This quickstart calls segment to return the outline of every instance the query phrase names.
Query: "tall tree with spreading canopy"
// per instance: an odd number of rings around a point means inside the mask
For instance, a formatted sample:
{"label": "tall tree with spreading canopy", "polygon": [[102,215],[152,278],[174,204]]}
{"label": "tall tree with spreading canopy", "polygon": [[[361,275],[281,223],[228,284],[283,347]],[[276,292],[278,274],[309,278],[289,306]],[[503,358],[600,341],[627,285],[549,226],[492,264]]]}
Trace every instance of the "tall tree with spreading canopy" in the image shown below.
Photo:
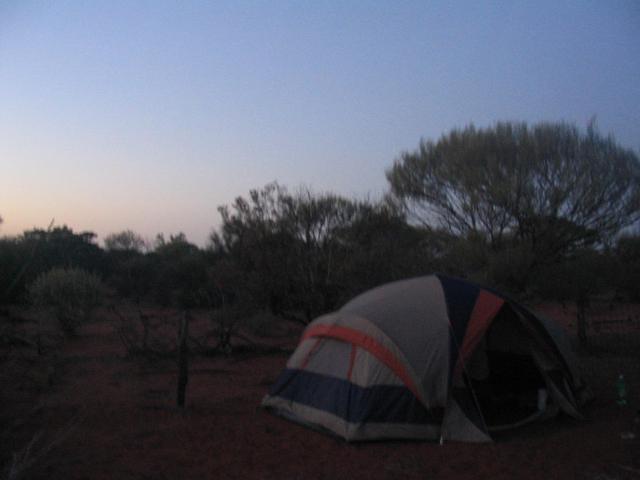
{"label": "tall tree with spreading canopy", "polygon": [[435,142],[422,140],[417,150],[403,153],[386,173],[391,188],[390,195],[409,215],[429,226],[443,228],[456,235],[482,237],[490,251],[497,252],[516,247],[527,251],[529,258],[527,269],[556,262],[583,248],[600,244],[609,240],[625,227],[640,219],[640,163],[636,153],[617,144],[613,138],[601,136],[592,122],[585,132],[567,123],[541,123],[530,127],[523,123],[499,123],[492,127],[481,129],[470,126],[452,131]]}
{"label": "tall tree with spreading canopy", "polygon": [[251,295],[258,304],[268,304],[271,311],[280,315],[296,316],[295,312],[303,312],[304,322],[308,321],[320,311],[325,311],[333,296],[336,273],[343,263],[339,261],[341,246],[335,242],[335,232],[352,222],[358,208],[356,203],[332,194],[317,195],[302,187],[297,193],[290,193],[286,188],[272,182],[261,189],[250,191],[249,198],[238,197],[231,207],[225,206],[219,208],[222,218],[222,226],[219,233],[215,231],[211,238],[213,249],[228,256],[245,276],[243,284],[251,291]]}
{"label": "tall tree with spreading canopy", "polygon": [[227,280],[234,278],[236,289],[244,289],[258,306],[266,306],[274,313],[307,323],[319,314],[335,309],[339,304],[357,293],[376,284],[423,272],[425,266],[431,259],[432,244],[422,230],[406,224],[402,215],[386,204],[352,200],[329,193],[315,193],[303,187],[291,193],[284,187],[272,182],[261,189],[252,190],[248,198],[238,197],[232,205],[221,207],[222,225],[211,237],[211,250],[219,257],[228,261],[223,269],[220,261],[213,268],[221,274],[233,267],[237,275],[227,275]]}

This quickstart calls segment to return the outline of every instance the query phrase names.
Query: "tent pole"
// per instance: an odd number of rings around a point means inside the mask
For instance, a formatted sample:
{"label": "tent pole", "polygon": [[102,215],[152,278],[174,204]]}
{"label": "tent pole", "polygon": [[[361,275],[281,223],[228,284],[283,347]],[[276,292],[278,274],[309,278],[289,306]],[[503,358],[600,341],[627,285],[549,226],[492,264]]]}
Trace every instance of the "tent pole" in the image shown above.
{"label": "tent pole", "polygon": [[[464,382],[466,387],[471,391],[473,399],[481,419],[482,423],[487,434],[489,433],[489,429],[487,424],[475,391],[471,383],[469,374],[468,373],[465,361],[463,358],[459,357],[461,353],[461,348],[455,336],[451,323],[449,322],[450,333],[455,343],[458,354],[459,361],[461,362],[463,372],[467,380]],[[450,380],[449,391],[449,397],[451,397],[451,392],[453,388],[453,376]],[[441,435],[441,445],[442,443],[442,433]]]}

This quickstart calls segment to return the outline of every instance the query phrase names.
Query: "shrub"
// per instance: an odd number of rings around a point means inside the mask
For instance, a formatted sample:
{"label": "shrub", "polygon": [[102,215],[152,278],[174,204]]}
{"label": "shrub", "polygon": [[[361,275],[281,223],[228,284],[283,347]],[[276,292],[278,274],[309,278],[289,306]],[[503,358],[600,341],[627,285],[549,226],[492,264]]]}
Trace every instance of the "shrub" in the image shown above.
{"label": "shrub", "polygon": [[69,334],[74,334],[78,326],[88,320],[94,308],[102,302],[105,290],[102,281],[95,275],[84,270],[75,268],[55,268],[40,275],[29,288],[29,297],[33,305],[52,308],[63,330]]}
{"label": "shrub", "polygon": [[620,238],[614,251],[618,264],[619,275],[615,277],[615,284],[622,294],[623,292],[629,300],[637,302],[640,301],[640,230],[636,234],[630,235],[626,235]]}
{"label": "shrub", "polygon": [[176,320],[173,315],[167,315],[159,316],[143,312],[139,307],[134,311],[121,310],[112,306],[111,311],[116,319],[115,330],[119,337],[129,356],[134,356],[138,355],[150,358],[163,358],[176,356],[176,345],[172,338],[177,326]]}

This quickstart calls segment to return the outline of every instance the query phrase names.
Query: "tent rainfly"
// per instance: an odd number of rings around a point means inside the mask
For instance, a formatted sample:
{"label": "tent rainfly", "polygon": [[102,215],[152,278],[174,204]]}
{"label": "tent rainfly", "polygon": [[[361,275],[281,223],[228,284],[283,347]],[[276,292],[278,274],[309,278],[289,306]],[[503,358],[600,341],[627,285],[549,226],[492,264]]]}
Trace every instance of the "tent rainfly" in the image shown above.
{"label": "tent rainfly", "polygon": [[263,400],[262,405],[277,414],[310,427],[329,432],[350,441],[396,438],[490,442],[492,432],[521,425],[542,417],[549,417],[561,411],[575,418],[581,418],[580,409],[590,394],[580,377],[564,331],[553,322],[528,310],[495,291],[461,280],[442,275],[431,275],[387,284],[361,294],[335,312],[319,317],[309,324],[284,370]]}

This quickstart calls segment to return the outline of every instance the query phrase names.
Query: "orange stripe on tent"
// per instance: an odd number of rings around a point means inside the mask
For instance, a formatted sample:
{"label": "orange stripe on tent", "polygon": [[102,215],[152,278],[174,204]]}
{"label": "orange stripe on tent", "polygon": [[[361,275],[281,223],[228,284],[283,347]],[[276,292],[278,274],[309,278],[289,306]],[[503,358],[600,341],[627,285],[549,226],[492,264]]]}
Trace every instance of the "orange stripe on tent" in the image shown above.
{"label": "orange stripe on tent", "polygon": [[461,372],[463,365],[469,358],[475,349],[488,328],[491,322],[495,317],[504,303],[503,299],[485,290],[481,290],[474,306],[460,350],[454,375],[458,375]]}
{"label": "orange stripe on tent", "polygon": [[327,337],[342,340],[358,346],[368,351],[393,371],[401,380],[406,386],[419,400],[423,401],[410,375],[402,363],[389,349],[382,345],[373,338],[359,331],[346,327],[334,325],[317,325],[305,331],[302,340],[312,337]]}

